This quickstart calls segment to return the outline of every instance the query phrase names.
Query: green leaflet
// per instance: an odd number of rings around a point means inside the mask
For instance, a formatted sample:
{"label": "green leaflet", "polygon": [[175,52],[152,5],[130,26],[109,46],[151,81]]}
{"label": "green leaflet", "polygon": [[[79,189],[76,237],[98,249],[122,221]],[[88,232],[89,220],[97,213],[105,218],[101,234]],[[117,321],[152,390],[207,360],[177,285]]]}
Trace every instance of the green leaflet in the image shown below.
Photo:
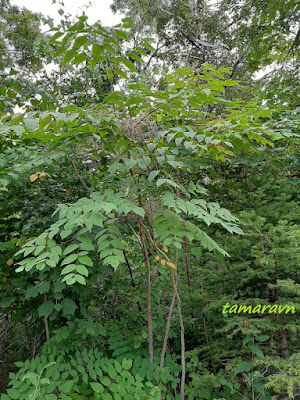
{"label": "green leaflet", "polygon": [[39,316],[41,317],[43,316],[48,317],[50,315],[54,308],[54,304],[50,301],[46,301],[38,308]]}
{"label": "green leaflet", "polygon": [[70,299],[65,299],[61,302],[62,310],[63,314],[66,315],[73,315],[76,309],[78,308],[74,301]]}

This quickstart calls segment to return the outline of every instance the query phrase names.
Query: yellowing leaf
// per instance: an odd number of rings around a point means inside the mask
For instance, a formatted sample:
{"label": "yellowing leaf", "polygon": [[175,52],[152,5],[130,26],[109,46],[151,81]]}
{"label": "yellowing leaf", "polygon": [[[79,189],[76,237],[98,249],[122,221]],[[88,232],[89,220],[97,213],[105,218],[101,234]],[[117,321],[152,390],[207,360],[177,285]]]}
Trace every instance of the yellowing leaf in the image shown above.
{"label": "yellowing leaf", "polygon": [[66,194],[71,194],[72,192],[71,188],[65,190]]}
{"label": "yellowing leaf", "polygon": [[167,265],[166,264],[166,260],[163,259],[160,261],[163,266]]}
{"label": "yellowing leaf", "polygon": [[51,176],[47,173],[43,172],[38,172],[30,176],[30,181],[33,182],[40,177],[49,177]]}
{"label": "yellowing leaf", "polygon": [[94,301],[91,300],[88,307],[89,310],[95,310],[95,305]]}
{"label": "yellowing leaf", "polygon": [[50,175],[48,173],[42,172],[39,174],[39,177],[50,177]]}
{"label": "yellowing leaf", "polygon": [[6,264],[9,266],[13,265],[14,263],[13,258],[12,260],[11,258],[7,260]]}
{"label": "yellowing leaf", "polygon": [[38,172],[30,176],[30,181],[33,182],[37,179],[38,179],[38,178],[40,174],[40,172]]}
{"label": "yellowing leaf", "polygon": [[176,269],[176,266],[171,262],[167,261],[166,264],[168,266],[173,269]]}
{"label": "yellowing leaf", "polygon": [[162,250],[167,253],[168,252],[168,248],[165,246],[163,246]]}
{"label": "yellowing leaf", "polygon": [[155,259],[155,261],[159,261],[160,257],[158,256],[156,256]]}

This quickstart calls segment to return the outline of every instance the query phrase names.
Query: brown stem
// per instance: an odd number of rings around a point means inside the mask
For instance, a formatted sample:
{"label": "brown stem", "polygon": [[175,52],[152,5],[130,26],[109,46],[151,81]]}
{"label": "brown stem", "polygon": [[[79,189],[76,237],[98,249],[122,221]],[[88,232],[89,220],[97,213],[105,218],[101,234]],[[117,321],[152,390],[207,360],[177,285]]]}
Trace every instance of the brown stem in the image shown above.
{"label": "brown stem", "polygon": [[185,265],[185,269],[187,280],[187,284],[189,288],[189,291],[191,291],[190,273],[189,272],[188,256],[187,251],[187,241],[185,236],[184,238],[184,242],[183,247],[184,253]]}
{"label": "brown stem", "polygon": [[[166,326],[163,345],[160,365],[162,369],[167,346],[168,336],[169,333],[171,316],[174,306],[176,296],[178,299],[179,297],[177,291],[177,289],[173,275],[175,270],[172,269],[173,292],[173,295],[169,310]],[[147,228],[143,223],[141,223],[147,234],[151,243],[156,250],[163,255],[166,260],[170,261],[169,257],[155,244],[148,229]],[[176,248],[175,257],[175,265],[177,269],[178,250]]]}
{"label": "brown stem", "polygon": [[[46,337],[46,341],[49,342],[50,338],[49,332],[48,321],[46,316],[44,316],[43,319],[44,319],[45,331]],[[47,297],[45,293],[44,294],[44,301],[47,301]]]}
{"label": "brown stem", "polygon": [[128,260],[126,251],[124,250],[123,249],[123,253],[126,264],[127,265],[131,280],[131,283],[132,287],[136,287],[133,277],[132,271]]}
{"label": "brown stem", "polygon": [[285,329],[282,329],[280,333],[281,337],[282,351],[282,356],[284,360],[287,360],[289,357],[289,352],[287,336]]}
{"label": "brown stem", "polygon": [[[178,292],[178,288],[177,269],[175,269],[173,275],[172,273],[172,277],[174,288],[174,289],[177,299],[177,307],[180,325],[181,337],[181,362],[182,370],[181,381],[181,385],[180,390],[181,400],[184,400],[185,394],[185,378],[186,374],[185,351],[185,342],[184,327],[181,308],[181,300]],[[179,180],[179,170],[177,170],[176,179],[177,186],[176,189],[176,195],[179,199],[179,190],[178,186]],[[176,260],[178,257],[178,250],[176,247]]]}
{"label": "brown stem", "polygon": [[85,188],[90,195],[91,191],[87,185],[86,184],[81,177],[73,160],[69,160],[69,161],[71,164],[78,178],[81,183]]}
{"label": "brown stem", "polygon": [[126,222],[126,225],[130,228],[137,240],[141,247],[142,249],[142,243],[139,237],[132,226],[130,226],[132,225]]}
{"label": "brown stem", "polygon": [[144,228],[147,234],[150,241],[153,246],[158,252],[162,254],[167,261],[171,261],[164,251],[163,251],[155,244],[147,227],[141,222],[142,227]]}
{"label": "brown stem", "polygon": [[[140,216],[138,219],[138,225],[140,236],[139,240],[142,250],[146,267],[147,275],[147,317],[148,339],[149,363],[153,363],[154,358],[153,341],[152,314],[151,299],[151,271],[150,262],[147,249],[143,231],[142,226],[142,220]],[[138,196],[139,206],[143,207],[142,197],[140,192],[140,188],[138,188],[138,192],[139,192]],[[130,169],[130,174],[134,181],[136,185],[137,183],[133,173],[132,169]],[[128,224],[136,237],[138,237],[133,228]],[[129,156],[130,159],[130,153]]]}
{"label": "brown stem", "polygon": [[[126,264],[130,275],[131,281],[131,285],[134,289],[136,287],[133,277],[133,275],[128,258],[127,259],[127,254],[125,250],[123,250],[123,253]],[[137,302],[137,305],[140,312],[142,312],[141,306],[139,302]]]}
{"label": "brown stem", "polygon": [[181,300],[177,289],[178,283],[176,270],[174,270],[174,274],[172,274],[174,289],[177,300],[177,307],[180,325],[181,335],[181,365],[182,367],[181,384],[180,392],[181,396],[181,400],[184,400],[185,394],[185,378],[186,374],[185,357],[185,344],[184,327],[181,309]]}
{"label": "brown stem", "polygon": [[[167,348],[168,339],[170,327],[171,317],[173,310],[176,297],[175,291],[173,291],[173,294],[171,302],[169,309],[168,316],[166,323],[163,345],[161,354],[160,367],[161,368],[163,368],[164,360]],[[172,270],[172,275],[174,272],[174,270]]]}
{"label": "brown stem", "polygon": [[164,44],[159,47],[157,43],[157,47],[156,49],[149,58],[148,62],[147,63],[143,69],[145,71],[148,67],[153,57],[155,57],[159,50],[165,46],[165,44]]}
{"label": "brown stem", "polygon": [[[167,318],[165,331],[163,344],[162,351],[161,355],[160,368],[163,368],[164,360],[167,348],[168,339],[170,327],[171,317],[173,310],[176,297],[175,288],[173,285],[173,294],[171,302],[169,309],[168,316]],[[174,263],[177,269],[178,253],[178,249],[176,249],[175,254],[175,259]],[[174,271],[172,268],[172,282],[174,282],[174,276],[173,278]]]}
{"label": "brown stem", "polygon": [[149,364],[153,363],[154,356],[153,353],[153,336],[152,321],[151,298],[151,270],[149,258],[147,249],[140,218],[139,217],[138,223],[142,248],[143,253],[147,272],[147,316],[148,336],[148,340],[149,360]]}

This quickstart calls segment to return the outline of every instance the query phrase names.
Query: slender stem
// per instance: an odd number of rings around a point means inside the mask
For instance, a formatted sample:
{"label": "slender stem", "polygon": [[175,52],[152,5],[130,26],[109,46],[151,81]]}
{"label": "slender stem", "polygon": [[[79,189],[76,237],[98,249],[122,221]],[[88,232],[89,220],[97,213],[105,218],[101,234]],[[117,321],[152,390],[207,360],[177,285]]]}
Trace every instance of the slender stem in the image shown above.
{"label": "slender stem", "polygon": [[[133,278],[133,275],[128,258],[127,259],[127,254],[125,250],[123,250],[123,253],[126,264],[130,275],[131,281],[131,285],[134,289],[136,286],[136,285]],[[142,310],[141,306],[139,302],[137,302],[137,305],[140,312],[142,312]]]}
{"label": "slender stem", "polygon": [[123,253],[126,264],[127,265],[131,280],[131,286],[135,288],[136,287],[133,277],[132,271],[128,260],[126,251],[124,250],[123,249]]}
{"label": "slender stem", "polygon": [[[43,319],[44,319],[45,331],[46,336],[46,340],[48,343],[50,339],[49,330],[48,321],[46,316],[44,316]],[[47,301],[47,297],[45,293],[44,294],[44,301]]]}
{"label": "slender stem", "polygon": [[164,251],[163,251],[155,244],[147,227],[141,222],[142,227],[144,228],[148,236],[151,243],[156,250],[161,254],[162,254],[167,261],[171,261]]}
{"label": "slender stem", "polygon": [[185,263],[185,269],[187,280],[187,284],[189,288],[189,291],[191,291],[190,273],[189,272],[188,256],[187,251],[187,240],[185,236],[184,238],[184,242],[183,246]]}
{"label": "slender stem", "polygon": [[142,248],[142,243],[139,237],[132,226],[132,225],[127,222],[126,221],[126,225],[129,227],[136,238]]}
{"label": "slender stem", "polygon": [[[177,307],[180,325],[181,337],[181,362],[182,370],[181,381],[181,385],[180,390],[181,400],[184,400],[185,394],[185,381],[186,373],[185,350],[185,337],[184,333],[185,333],[183,320],[181,308],[181,300],[178,292],[178,288],[177,269],[175,269],[173,274],[172,275],[173,283],[175,292],[177,299]],[[176,189],[176,195],[179,199],[179,189],[178,187],[180,170],[177,170],[176,179],[177,186]],[[176,247],[176,255],[178,251]],[[178,255],[175,256],[178,257]]]}
{"label": "slender stem", "polygon": [[147,63],[143,69],[145,71],[148,67],[153,57],[155,57],[159,50],[165,46],[165,44],[164,44],[159,47],[158,43],[157,46],[156,50],[152,54],[149,59]]}
{"label": "slender stem", "polygon": [[136,125],[137,125],[154,113],[158,110],[171,103],[176,100],[180,100],[183,99],[184,96],[178,96],[180,97],[175,97],[162,104],[161,104],[152,110],[139,120]]}
{"label": "slender stem", "polygon": [[69,161],[71,164],[78,178],[81,183],[85,188],[90,195],[91,191],[84,181],[81,177],[73,160],[69,160]]}
{"label": "slender stem", "polygon": [[284,360],[290,359],[289,358],[289,352],[287,336],[286,331],[285,329],[282,329],[280,333],[281,337],[282,351],[282,356]]}
{"label": "slender stem", "polygon": [[39,389],[40,380],[41,376],[39,374],[37,381],[34,392],[32,396],[33,396],[32,399],[35,400],[36,400],[38,395]]}
{"label": "slender stem", "polygon": [[[138,240],[141,246],[144,257],[146,268],[147,274],[146,272],[147,282],[147,317],[148,339],[149,363],[153,363],[154,358],[153,341],[152,315],[151,298],[151,270],[149,257],[145,239],[142,227],[142,219],[140,216],[138,219],[138,225],[140,236]],[[139,205],[142,209],[143,203],[140,189],[138,186],[138,197]],[[137,182],[133,173],[132,169],[130,169],[130,174],[132,177],[135,184],[137,185]],[[128,225],[134,234],[138,239],[138,237],[136,233],[129,223]],[[130,154],[128,152],[128,158],[130,158]]]}
{"label": "slender stem", "polygon": [[181,335],[181,365],[182,367],[181,384],[180,392],[181,396],[181,400],[184,400],[185,396],[185,381],[186,373],[185,352],[185,343],[184,326],[181,308],[181,300],[177,289],[178,283],[176,270],[174,270],[174,274],[172,274],[174,289],[177,300],[177,307],[180,325]]}
{"label": "slender stem", "polygon": [[146,266],[147,272],[147,316],[148,336],[148,340],[149,360],[150,364],[153,363],[154,356],[153,351],[153,337],[152,320],[151,297],[151,271],[149,258],[145,240],[143,232],[141,220],[139,218],[138,223],[139,229],[141,242],[142,244],[142,249]]}
{"label": "slender stem", "polygon": [[[167,345],[170,327],[171,317],[175,303],[176,295],[175,287],[173,285],[173,293],[171,303],[169,308],[168,317],[166,323],[163,345],[162,350],[160,364],[160,368],[163,368],[164,360],[167,348]],[[175,265],[177,268],[178,254],[178,249],[176,249],[175,256]],[[173,275],[175,271],[176,270],[172,270],[172,282],[174,282]]]}
{"label": "slender stem", "polygon": [[[175,291],[173,291],[173,294],[171,302],[169,309],[168,316],[166,323],[164,338],[162,350],[161,354],[160,367],[161,368],[163,368],[164,360],[167,348],[168,337],[170,329],[171,316],[173,311],[174,306],[176,297]],[[173,273],[174,273],[173,269],[172,272]]]}

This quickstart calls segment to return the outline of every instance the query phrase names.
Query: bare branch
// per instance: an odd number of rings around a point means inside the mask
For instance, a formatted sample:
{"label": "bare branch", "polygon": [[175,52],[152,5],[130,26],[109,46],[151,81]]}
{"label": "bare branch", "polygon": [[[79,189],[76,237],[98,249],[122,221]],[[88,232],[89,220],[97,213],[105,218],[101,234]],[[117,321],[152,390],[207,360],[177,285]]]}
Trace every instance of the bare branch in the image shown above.
{"label": "bare branch", "polygon": [[87,185],[85,183],[81,177],[73,160],[69,160],[69,161],[71,164],[78,178],[81,183],[85,188],[90,195],[91,191]]}

